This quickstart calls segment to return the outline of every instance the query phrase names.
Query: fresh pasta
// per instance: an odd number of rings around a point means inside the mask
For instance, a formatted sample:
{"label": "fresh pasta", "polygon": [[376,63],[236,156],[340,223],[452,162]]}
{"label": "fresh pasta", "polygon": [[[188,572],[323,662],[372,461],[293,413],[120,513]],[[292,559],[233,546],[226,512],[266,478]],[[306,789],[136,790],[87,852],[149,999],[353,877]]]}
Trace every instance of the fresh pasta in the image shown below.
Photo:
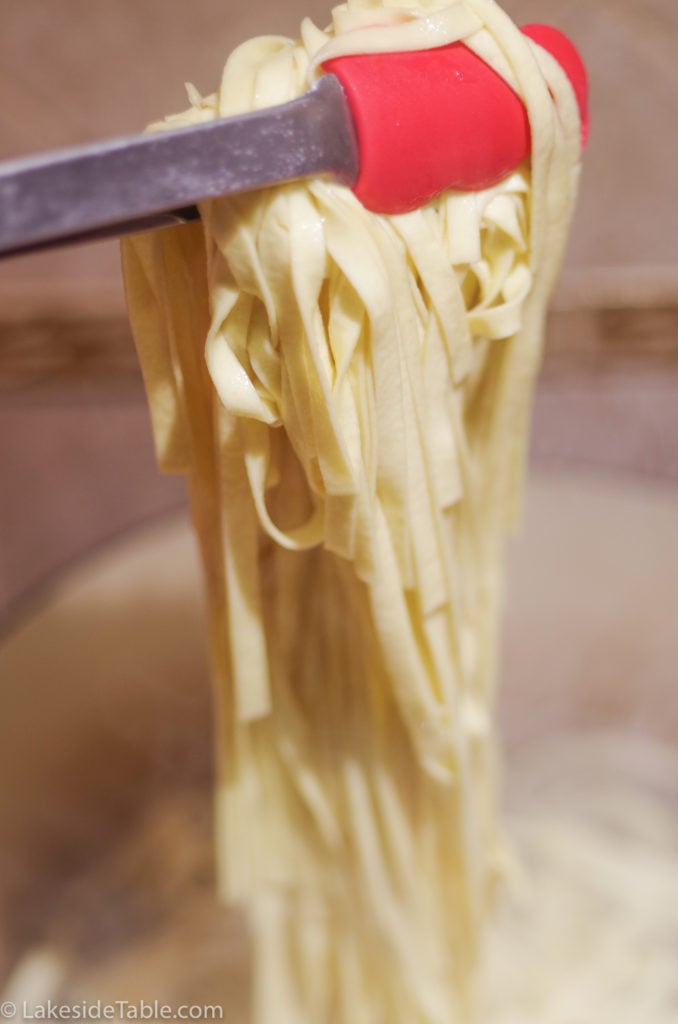
{"label": "fresh pasta", "polygon": [[160,467],[186,474],[207,584],[216,702],[216,835],[221,894],[248,910],[253,950],[253,1018],[256,1024],[448,1024],[473,1018],[476,959],[507,856],[497,809],[497,750],[493,716],[498,606],[501,598],[503,541],[519,509],[530,398],[541,354],[545,310],[561,262],[581,161],[579,114],[571,86],[555,61],[520,32],[492,0],[462,0],[454,4],[350,1],[334,10],[328,31],[304,21],[299,41],[267,36],[246,42],[229,57],[218,92],[204,99],[191,89],[191,109],[156,127],[179,126],[272,105],[301,94],[321,72],[321,62],[339,54],[433,47],[460,39],[505,77],[527,104],[533,156],[500,184],[479,193],[447,193],[412,213],[388,217],[367,212],[348,188],[319,178],[203,203],[200,223],[138,237],[124,244],[124,266],[131,319],[145,377]]}

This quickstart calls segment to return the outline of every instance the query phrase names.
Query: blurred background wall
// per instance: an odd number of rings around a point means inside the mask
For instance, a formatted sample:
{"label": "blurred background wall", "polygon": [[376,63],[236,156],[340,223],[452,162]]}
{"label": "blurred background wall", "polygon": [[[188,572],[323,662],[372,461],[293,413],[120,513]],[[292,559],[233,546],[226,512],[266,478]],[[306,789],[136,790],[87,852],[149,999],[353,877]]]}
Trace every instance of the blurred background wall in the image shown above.
{"label": "blurred background wall", "polygon": [[[174,524],[139,534],[83,566],[76,581],[52,588],[61,568],[120,533],[184,504],[182,482],[157,475],[140,377],[126,320],[116,244],[109,243],[0,262],[0,918],[0,979],[3,973],[3,925],[8,966],[20,948],[31,944],[61,905],[68,923],[97,918],[82,943],[100,952],[92,936],[121,939],[154,905],[157,891],[178,910],[181,879],[192,885],[193,846],[205,879],[209,878],[209,800],[194,804],[180,837],[146,809],[182,785],[194,794],[209,776],[210,724],[200,588],[189,536],[182,534],[178,559]],[[536,397],[532,465],[621,478],[610,494],[574,490],[556,476],[531,493],[521,574],[508,607],[505,718],[514,739],[560,722],[653,722],[659,734],[676,736],[676,578],[675,483],[678,479],[678,203],[675,196],[678,21],[676,0],[503,0],[515,20],[553,22],[574,37],[589,65],[592,95],[592,130],[569,252],[549,322],[545,366]],[[185,106],[185,80],[207,93],[215,88],[231,47],[256,33],[296,34],[303,15],[326,22],[328,0],[0,0],[0,159],[140,129],[152,119]],[[76,908],[59,880],[105,859],[128,825],[139,821],[162,826],[147,855],[125,863],[121,884],[113,871],[96,903],[85,885]],[[140,972],[133,946],[128,978]]]}
{"label": "blurred background wall", "polygon": [[[640,472],[664,479],[678,479],[678,203],[675,196],[678,6],[670,0],[506,0],[504,5],[516,20],[551,22],[572,35],[591,70],[592,130],[571,244],[550,322],[546,364],[537,400],[533,460],[584,464],[596,471]],[[181,482],[156,476],[140,381],[125,316],[116,244],[108,243],[0,262],[0,610],[8,608],[75,555],[122,530],[183,502]],[[3,0],[3,31],[0,35],[0,159],[140,129],[150,120],[186,105],[183,83],[190,80],[204,93],[215,89],[226,55],[235,44],[256,33],[296,34],[303,15],[325,24],[330,5],[322,0],[268,0],[255,5],[236,0],[28,0],[21,4]]]}

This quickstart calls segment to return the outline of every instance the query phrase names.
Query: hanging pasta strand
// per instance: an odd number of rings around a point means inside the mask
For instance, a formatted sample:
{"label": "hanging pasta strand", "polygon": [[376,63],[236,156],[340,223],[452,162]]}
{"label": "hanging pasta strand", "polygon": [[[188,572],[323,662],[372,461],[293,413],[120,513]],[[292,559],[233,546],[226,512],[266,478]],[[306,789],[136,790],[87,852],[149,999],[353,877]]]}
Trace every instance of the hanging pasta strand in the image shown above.
{"label": "hanging pasta strand", "polygon": [[148,388],[160,465],[187,474],[208,584],[217,720],[217,851],[222,895],[249,908],[254,952],[255,1024],[450,1024],[471,1019],[474,964],[505,856],[497,815],[493,710],[497,608],[501,590],[502,543],[518,504],[531,391],[539,359],[545,308],[561,257],[578,175],[580,120],[566,77],[488,0],[443,3],[354,2],[338,7],[328,32],[304,22],[301,42],[271,36],[246,43],[229,58],[218,94],[201,100],[171,125],[250,110],[299,95],[317,75],[319,62],[341,53],[427,47],[461,39],[514,84],[527,105],[533,133],[533,158],[498,185],[472,196],[450,192],[412,214],[373,215],[343,186],[315,179],[203,204],[201,226],[124,243],[130,313]]}

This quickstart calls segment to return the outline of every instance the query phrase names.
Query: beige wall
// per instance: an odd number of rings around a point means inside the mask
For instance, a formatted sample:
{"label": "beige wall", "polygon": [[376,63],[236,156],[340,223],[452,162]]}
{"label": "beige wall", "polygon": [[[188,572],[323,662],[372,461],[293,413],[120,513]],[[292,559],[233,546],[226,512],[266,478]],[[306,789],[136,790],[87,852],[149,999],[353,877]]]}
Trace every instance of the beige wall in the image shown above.
{"label": "beige wall", "polygon": [[[190,79],[204,92],[215,88],[225,56],[237,42],[259,32],[296,33],[301,17],[307,14],[323,24],[331,3],[320,0],[272,0],[257,4],[237,0],[1,0],[11,12],[0,35],[0,158],[140,128],[158,115],[184,106],[183,82]],[[505,6],[517,21],[546,21],[558,25],[574,37],[585,56],[591,75],[593,120],[581,198],[567,265],[578,280],[593,267],[664,267],[667,288],[678,282],[678,209],[674,185],[678,140],[674,122],[678,91],[678,5],[671,0],[506,0]],[[74,275],[116,292],[117,271],[113,245],[0,266],[0,298],[32,276],[58,278],[67,288]]]}
{"label": "beige wall", "polygon": [[[549,366],[565,362],[567,372],[544,376],[538,397],[534,439],[535,457],[678,478],[678,203],[676,199],[678,64],[678,4],[673,0],[504,0],[516,21],[548,21],[568,31],[580,46],[591,72],[592,132],[567,264],[556,303],[561,311],[549,326]],[[182,500],[178,481],[157,478],[131,341],[126,327],[116,244],[106,243],[0,263],[0,608],[73,557],[118,531]],[[0,0],[0,158],[142,128],[149,120],[185,105],[184,80],[207,92],[216,87],[225,56],[237,42],[261,32],[295,33],[304,14],[325,23],[330,0],[91,0]],[[36,367],[50,394],[24,386]],[[118,377],[134,385],[131,393],[116,391]]]}

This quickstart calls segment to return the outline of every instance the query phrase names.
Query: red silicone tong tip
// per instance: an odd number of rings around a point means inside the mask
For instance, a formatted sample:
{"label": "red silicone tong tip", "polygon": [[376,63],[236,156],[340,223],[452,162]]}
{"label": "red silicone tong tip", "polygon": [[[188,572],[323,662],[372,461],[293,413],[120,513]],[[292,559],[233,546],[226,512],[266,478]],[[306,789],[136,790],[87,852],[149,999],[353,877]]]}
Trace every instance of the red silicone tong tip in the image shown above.
{"label": "red silicone tong tip", "polygon": [[[396,214],[415,210],[446,190],[477,191],[492,186],[514,171],[529,154],[531,147],[529,120],[523,102],[495,71],[459,41],[441,48],[397,53],[360,54],[328,60],[323,67],[341,80],[354,118],[361,168],[353,193],[373,212]],[[559,31],[542,26],[528,26],[527,35],[557,58],[571,79],[580,106],[584,138],[588,126],[586,72],[574,46]]]}

